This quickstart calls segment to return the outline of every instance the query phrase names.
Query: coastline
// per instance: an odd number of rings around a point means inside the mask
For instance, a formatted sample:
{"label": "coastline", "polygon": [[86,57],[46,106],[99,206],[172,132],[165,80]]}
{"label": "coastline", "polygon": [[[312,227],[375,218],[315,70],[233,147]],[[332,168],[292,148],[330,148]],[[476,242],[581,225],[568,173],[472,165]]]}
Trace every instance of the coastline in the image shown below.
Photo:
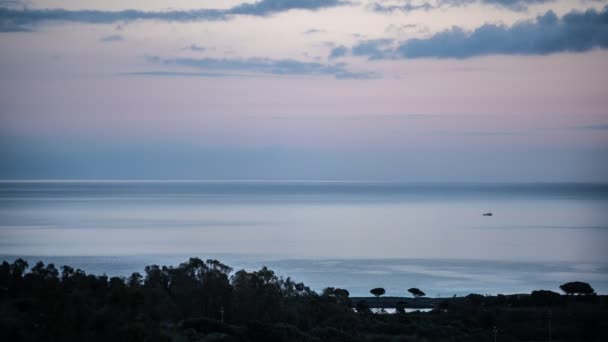
{"label": "coastline", "polygon": [[[197,254],[203,259],[217,259],[228,264],[236,270],[243,269],[253,271],[265,266],[275,271],[279,276],[288,277],[305,283],[315,290],[320,292],[324,287],[334,286],[348,289],[353,297],[368,297],[370,288],[380,286],[386,288],[388,297],[409,298],[405,290],[412,285],[424,289],[428,296],[434,298],[448,298],[476,293],[487,295],[526,293],[540,289],[558,291],[561,283],[576,280],[586,281],[593,284],[598,294],[608,294],[608,263],[595,263],[527,261],[468,260],[393,258],[364,259],[358,258],[343,259],[307,258],[271,258],[266,256],[225,254]],[[41,260],[46,264],[53,263],[58,267],[65,264],[82,269],[87,273],[104,274],[111,276],[128,276],[133,272],[143,273],[145,266],[154,264],[176,266],[189,258],[185,255],[62,256],[0,255],[0,260],[11,262],[18,258],[22,258],[32,265]]]}

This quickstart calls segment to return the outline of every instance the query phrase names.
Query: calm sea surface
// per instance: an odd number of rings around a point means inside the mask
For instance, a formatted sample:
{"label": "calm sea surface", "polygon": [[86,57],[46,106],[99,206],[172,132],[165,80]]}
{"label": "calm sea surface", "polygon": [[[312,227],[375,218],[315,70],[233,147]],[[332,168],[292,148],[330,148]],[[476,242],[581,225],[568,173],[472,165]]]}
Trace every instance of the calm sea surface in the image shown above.
{"label": "calm sea surface", "polygon": [[[419,287],[430,295],[450,296],[454,294],[528,292],[540,288],[556,290],[561,283],[574,280],[588,281],[599,292],[608,293],[608,184],[428,184],[321,182],[0,182],[0,259],[11,260],[17,257],[78,266],[90,272],[123,275],[142,270],[146,264],[177,264],[192,256],[218,259],[236,268],[256,269],[265,264],[281,274],[306,283],[316,289],[331,286],[345,287],[354,295],[366,295],[371,287],[385,286],[388,295],[404,295],[408,287]],[[483,212],[493,212],[493,217],[482,216]]]}

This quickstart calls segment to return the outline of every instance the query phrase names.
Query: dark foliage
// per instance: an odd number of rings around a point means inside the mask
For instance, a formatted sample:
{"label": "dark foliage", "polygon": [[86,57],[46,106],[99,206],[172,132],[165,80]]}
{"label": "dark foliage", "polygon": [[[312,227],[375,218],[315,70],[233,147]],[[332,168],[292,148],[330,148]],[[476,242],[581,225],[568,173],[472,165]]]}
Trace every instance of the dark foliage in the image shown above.
{"label": "dark foliage", "polygon": [[414,296],[417,297],[422,297],[426,295],[424,292],[417,288],[411,288],[407,290]]}
{"label": "dark foliage", "polygon": [[383,288],[375,288],[371,290],[370,289],[370,293],[377,297],[379,297],[385,294],[385,289]]}
{"label": "dark foliage", "polygon": [[594,290],[588,283],[577,281],[576,282],[572,282],[566,283],[560,286],[560,289],[563,291],[567,294],[568,294],[590,295],[595,294]]}
{"label": "dark foliage", "polygon": [[[64,265],[59,270],[53,264],[45,265],[40,262],[31,267],[23,260],[0,264],[0,341],[305,341],[471,341],[490,340],[495,326],[500,341],[534,341],[547,340],[550,333],[554,341],[608,341],[607,301],[605,296],[565,296],[549,291],[535,291],[530,295],[487,296],[473,295],[440,301],[432,298],[380,298],[384,289],[371,290],[380,306],[380,299],[392,302],[398,313],[393,315],[372,314],[367,300],[357,300],[353,311],[349,292],[345,289],[328,287],[319,295],[301,283],[278,277],[267,267],[255,272],[235,271],[218,261],[192,258],[176,267],[151,265],[145,268],[145,275],[135,273],[125,278],[91,275]],[[405,307],[416,307],[416,302],[435,303],[435,310],[429,313],[418,312],[405,314]],[[576,293],[588,293],[585,288],[577,287]]]}

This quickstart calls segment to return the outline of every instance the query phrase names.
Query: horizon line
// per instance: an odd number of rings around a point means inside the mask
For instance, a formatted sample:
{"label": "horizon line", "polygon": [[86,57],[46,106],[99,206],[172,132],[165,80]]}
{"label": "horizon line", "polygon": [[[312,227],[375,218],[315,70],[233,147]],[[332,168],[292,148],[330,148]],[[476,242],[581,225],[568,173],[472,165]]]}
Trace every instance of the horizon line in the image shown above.
{"label": "horizon line", "polygon": [[399,180],[326,180],[304,179],[278,179],[274,180],[254,179],[0,179],[0,183],[369,183],[402,184],[481,184],[485,185],[492,184],[608,184],[608,181],[577,181],[573,180],[555,181],[519,181],[515,180],[511,181],[451,181],[447,180],[431,181]]}

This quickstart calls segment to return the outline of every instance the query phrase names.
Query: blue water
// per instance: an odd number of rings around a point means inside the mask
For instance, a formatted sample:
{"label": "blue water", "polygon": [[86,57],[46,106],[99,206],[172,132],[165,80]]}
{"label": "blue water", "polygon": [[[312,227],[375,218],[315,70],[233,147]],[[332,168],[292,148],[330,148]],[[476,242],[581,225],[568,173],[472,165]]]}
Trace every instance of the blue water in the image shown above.
{"label": "blue water", "polygon": [[[388,295],[405,295],[404,289],[415,286],[426,290],[427,294],[447,296],[469,293],[518,293],[541,288],[557,290],[560,283],[574,280],[589,281],[598,292],[608,293],[608,184],[413,184],[368,182],[0,182],[0,258],[10,260],[20,256],[32,261],[40,259],[58,264],[72,264],[91,272],[123,275],[142,270],[147,263],[176,264],[191,256],[219,259],[236,268],[254,269],[267,265],[283,275],[293,277],[319,289],[328,286],[346,287],[355,295],[365,295],[371,287],[385,286]],[[488,211],[495,214],[489,218],[481,215]]]}

